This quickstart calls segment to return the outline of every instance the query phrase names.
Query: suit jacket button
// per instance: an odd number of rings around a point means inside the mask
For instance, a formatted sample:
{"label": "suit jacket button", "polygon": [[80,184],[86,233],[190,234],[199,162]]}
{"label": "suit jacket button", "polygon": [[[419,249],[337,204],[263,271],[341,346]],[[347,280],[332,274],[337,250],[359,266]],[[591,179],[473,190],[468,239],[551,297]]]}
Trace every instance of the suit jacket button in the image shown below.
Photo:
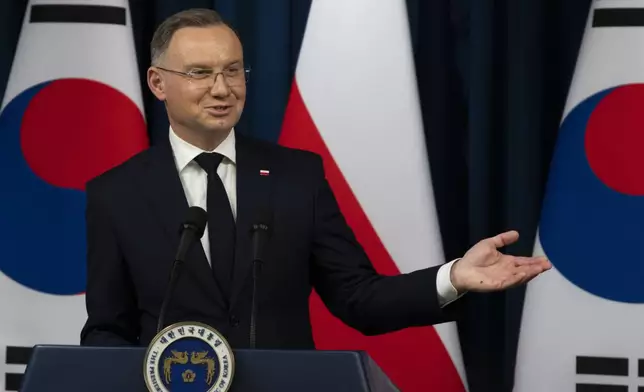
{"label": "suit jacket button", "polygon": [[236,316],[232,315],[230,317],[230,323],[233,327],[237,327],[239,324],[239,320]]}

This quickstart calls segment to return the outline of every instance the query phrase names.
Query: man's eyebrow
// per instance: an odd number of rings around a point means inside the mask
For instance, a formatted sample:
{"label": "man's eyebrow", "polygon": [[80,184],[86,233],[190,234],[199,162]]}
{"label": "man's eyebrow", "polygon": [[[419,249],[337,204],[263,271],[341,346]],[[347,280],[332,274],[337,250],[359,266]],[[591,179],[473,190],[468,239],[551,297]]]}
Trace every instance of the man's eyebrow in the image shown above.
{"label": "man's eyebrow", "polygon": [[[204,64],[206,63],[190,63],[184,66],[184,68],[189,69],[194,68],[209,69],[213,68],[209,65]],[[234,65],[241,65],[243,61],[239,60],[233,60],[233,61],[226,63],[225,63],[224,67],[228,67]]]}

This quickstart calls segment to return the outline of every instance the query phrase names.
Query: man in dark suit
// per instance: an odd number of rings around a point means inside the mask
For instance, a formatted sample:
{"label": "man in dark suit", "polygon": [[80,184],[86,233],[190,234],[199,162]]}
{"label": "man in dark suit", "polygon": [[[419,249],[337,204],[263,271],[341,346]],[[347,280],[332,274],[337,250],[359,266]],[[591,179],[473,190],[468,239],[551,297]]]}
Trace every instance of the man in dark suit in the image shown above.
{"label": "man in dark suit", "polygon": [[314,288],[332,313],[344,322],[365,334],[380,334],[408,327],[435,324],[454,319],[464,292],[499,290],[526,282],[551,267],[544,258],[519,258],[500,254],[497,249],[518,239],[517,232],[509,232],[481,241],[461,258],[441,266],[395,276],[381,276],[376,272],[344,220],[325,177],[320,157],[315,154],[248,139],[233,130],[244,107],[246,91],[242,46],[236,34],[211,10],[190,10],[172,16],[159,27],[152,41],[152,65],[148,71],[148,85],[157,98],[165,102],[170,124],[168,139],[87,183],[88,278],[86,295],[88,318],[80,336],[83,345],[147,345],[154,336],[161,305],[179,238],[179,229],[189,207],[197,204],[208,211],[208,224],[203,237],[190,248],[168,312],[167,324],[182,321],[199,321],[218,329],[234,347],[248,347],[249,339],[252,284],[251,263],[251,227],[259,219],[269,218],[271,230],[258,290],[257,348],[314,348],[309,317],[309,296]]}

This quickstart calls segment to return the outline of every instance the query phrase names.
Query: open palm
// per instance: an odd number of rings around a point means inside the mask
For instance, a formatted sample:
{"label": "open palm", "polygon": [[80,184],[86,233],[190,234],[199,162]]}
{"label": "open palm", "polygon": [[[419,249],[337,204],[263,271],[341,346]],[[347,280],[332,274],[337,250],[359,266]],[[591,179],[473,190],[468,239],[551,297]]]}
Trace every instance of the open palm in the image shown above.
{"label": "open palm", "polygon": [[458,292],[473,291],[494,291],[503,290],[529,281],[541,273],[551,268],[551,263],[544,257],[520,257],[502,254],[498,249],[518,241],[519,235],[517,231],[509,231],[493,237],[482,240],[475,245],[457,262],[452,266],[451,277],[452,283]]}

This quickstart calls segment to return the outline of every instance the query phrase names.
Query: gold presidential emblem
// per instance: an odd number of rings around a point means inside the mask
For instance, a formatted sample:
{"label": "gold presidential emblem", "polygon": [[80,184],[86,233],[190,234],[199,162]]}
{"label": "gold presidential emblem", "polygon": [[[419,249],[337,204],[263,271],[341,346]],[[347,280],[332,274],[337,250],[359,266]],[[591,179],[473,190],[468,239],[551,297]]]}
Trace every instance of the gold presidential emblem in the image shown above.
{"label": "gold presidential emblem", "polygon": [[216,392],[226,392],[230,387],[234,373],[234,359],[232,350],[223,336],[216,330],[204,324],[193,322],[172,324],[156,335],[149,345],[145,356],[144,369],[144,379],[149,392],[179,392],[183,391]]}

